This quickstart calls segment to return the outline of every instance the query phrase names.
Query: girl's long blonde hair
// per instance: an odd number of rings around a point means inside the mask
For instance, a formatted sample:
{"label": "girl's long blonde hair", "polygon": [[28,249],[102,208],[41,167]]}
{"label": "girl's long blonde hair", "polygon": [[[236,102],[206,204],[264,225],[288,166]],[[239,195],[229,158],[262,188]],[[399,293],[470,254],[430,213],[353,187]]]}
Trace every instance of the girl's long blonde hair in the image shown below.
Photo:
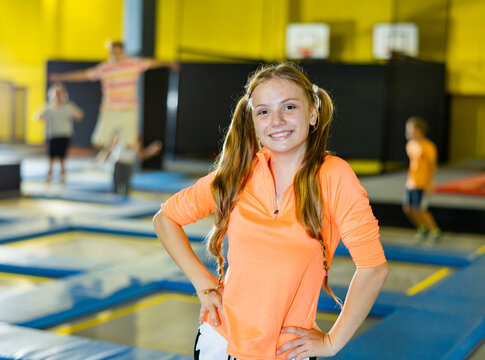
{"label": "girl's long blonde hair", "polygon": [[292,81],[305,90],[310,107],[318,107],[318,117],[315,126],[311,126],[307,140],[306,152],[299,171],[295,175],[293,183],[295,198],[296,217],[305,229],[308,235],[320,242],[323,253],[323,266],[325,273],[323,288],[340,304],[340,300],[335,296],[328,284],[328,276],[329,267],[323,235],[323,203],[318,173],[327,153],[326,146],[333,109],[330,97],[324,90],[313,86],[302,71],[293,64],[287,63],[273,65],[267,65],[260,68],[249,78],[246,87],[246,94],[240,98],[234,112],[231,123],[226,135],[222,151],[216,161],[216,174],[211,186],[212,195],[215,201],[215,224],[210,233],[207,246],[210,253],[218,259],[219,284],[222,280],[224,260],[221,253],[223,240],[225,236],[231,211],[249,179],[260,146],[255,132],[250,105],[251,94],[258,85],[272,78],[279,78]]}

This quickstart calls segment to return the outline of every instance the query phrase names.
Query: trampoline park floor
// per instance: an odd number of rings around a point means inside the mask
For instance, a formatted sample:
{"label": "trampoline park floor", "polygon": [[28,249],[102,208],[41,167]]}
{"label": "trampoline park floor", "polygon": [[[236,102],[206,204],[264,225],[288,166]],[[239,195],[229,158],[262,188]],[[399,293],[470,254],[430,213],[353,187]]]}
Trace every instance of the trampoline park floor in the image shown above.
{"label": "trampoline park floor", "polygon": [[[96,199],[98,190],[88,190],[92,184],[109,183],[110,177],[106,168],[96,169],[91,167],[92,158],[70,158],[70,171],[65,187],[55,183],[48,185],[44,182],[45,160],[38,152],[27,152],[23,163],[30,167],[22,184],[23,197],[0,200],[0,229],[16,227],[20,229],[40,219],[50,219],[70,221],[82,220],[88,223],[95,220],[98,227],[104,218],[124,225],[122,232],[115,234],[110,231],[85,231],[77,229],[70,229],[33,236],[26,236],[0,246],[44,258],[55,257],[75,258],[79,260],[88,259],[94,263],[122,263],[165,252],[153,232],[151,210],[155,213],[159,204],[169,197],[169,193],[149,191],[131,191],[129,201],[116,203],[61,199],[58,195],[68,188],[88,184],[87,190]],[[159,290],[78,317],[74,317],[46,330],[56,334],[70,334],[91,339],[104,340],[143,348],[166,351],[177,354],[192,354],[199,309],[198,299],[187,292],[182,293],[170,290]],[[398,260],[389,260],[390,273],[383,290],[410,299],[444,282],[461,269],[452,265],[422,263],[406,258]],[[413,244],[414,229],[409,228],[381,226],[381,239],[384,247],[391,246],[431,253],[442,251],[473,254],[477,256],[485,254],[485,235],[468,233],[465,225],[462,232],[444,232],[439,242],[431,249],[425,244]],[[23,292],[57,279],[11,272],[0,274],[0,299]],[[330,284],[334,287],[347,287],[356,268],[350,258],[343,256],[334,256],[330,276]],[[372,183],[367,179],[363,182],[370,195],[382,193],[381,180],[386,180],[386,192],[391,193],[390,186],[397,190],[392,193],[397,203],[401,189],[402,174],[386,175]],[[142,217],[128,219],[113,212],[134,203],[147,204],[149,211]],[[209,218],[184,227],[189,235],[201,239],[209,232],[213,219]],[[317,314],[317,323],[324,330],[329,329],[336,318],[336,313],[323,311]],[[474,360],[485,359],[485,346],[482,340],[467,357]],[[358,331],[363,334],[381,322],[383,318],[374,316],[368,318]],[[122,234],[131,227],[137,231],[144,228],[145,236]],[[477,199],[471,199],[466,206],[477,207],[479,203]],[[203,163],[197,168],[198,176],[205,170]],[[50,191],[52,196],[32,196]],[[202,243],[193,243],[194,249],[201,248]],[[175,165],[171,164],[174,169],[180,170]]]}
{"label": "trampoline park floor", "polygon": [[4,296],[9,295],[9,296],[15,293],[20,293],[24,291],[32,288],[36,286],[53,280],[54,279],[44,277],[12,273],[0,272],[0,299]]}
{"label": "trampoline park floor", "polygon": [[[192,355],[194,338],[198,326],[197,322],[199,309],[199,303],[197,298],[188,294],[168,293],[163,292],[154,294],[67,322],[49,329],[58,334],[68,334],[157,350],[161,350],[181,354]],[[390,262],[390,276],[384,288],[386,290],[405,293],[410,297],[448,275],[454,270],[447,270],[443,275],[443,267]],[[333,285],[344,285],[349,283],[355,268],[350,259],[337,257],[333,260],[331,277]],[[328,331],[337,317],[336,313],[326,312],[317,312],[317,324],[323,331]],[[369,317],[362,325],[358,333],[364,332],[380,320],[376,317]]]}
{"label": "trampoline park floor", "polygon": [[58,255],[64,255],[111,261],[121,261],[141,256],[145,256],[164,251],[159,241],[155,238],[151,238],[90,232],[72,231],[38,237],[10,243],[5,245],[6,246],[18,248],[30,253],[47,256]]}
{"label": "trampoline park floor", "polygon": [[[153,294],[141,299],[113,307],[107,310],[77,319],[49,329],[58,334],[70,334],[156,350],[162,350],[174,353],[189,355],[193,354],[194,341],[198,326],[198,317],[200,305],[197,297],[185,294],[161,292]],[[317,324],[324,331],[328,331],[337,317],[334,313],[320,312],[317,315]],[[358,333],[365,331],[378,322],[377,318],[369,317],[359,328]]]}

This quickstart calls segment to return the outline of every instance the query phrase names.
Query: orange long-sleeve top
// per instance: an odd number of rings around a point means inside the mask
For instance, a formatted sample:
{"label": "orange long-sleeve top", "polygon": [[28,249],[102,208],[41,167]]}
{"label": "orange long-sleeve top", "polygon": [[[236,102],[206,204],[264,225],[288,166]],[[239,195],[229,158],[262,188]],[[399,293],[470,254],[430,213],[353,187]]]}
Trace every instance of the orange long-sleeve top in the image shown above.
{"label": "orange long-sleeve top", "polygon": [[433,142],[428,139],[424,138],[419,140],[410,140],[406,145],[406,152],[410,160],[408,172],[408,177],[406,183],[406,187],[409,189],[427,189],[432,184],[437,160],[437,149]]}
{"label": "orange long-sleeve top", "polygon": [[[270,151],[264,148],[257,153],[257,160],[252,174],[230,216],[228,227],[228,267],[224,280],[223,304],[225,315],[220,326],[215,327],[206,315],[206,319],[228,342],[227,353],[240,360],[286,359],[285,354],[276,355],[276,349],[297,336],[293,334],[280,334],[281,327],[294,326],[311,329],[315,320],[319,295],[324,277],[322,250],[319,241],[310,237],[296,218],[293,186],[289,187],[283,195],[278,214],[275,215],[276,194],[274,180],[269,168]],[[348,163],[338,157],[327,155],[319,173],[324,207],[323,232],[329,264],[341,238],[358,268],[368,268],[378,266],[386,262],[380,241],[377,221],[372,213],[366,193]],[[161,206],[162,213],[180,225],[185,225],[207,216],[215,210],[210,185],[215,175],[211,173],[192,186],[174,195]]]}

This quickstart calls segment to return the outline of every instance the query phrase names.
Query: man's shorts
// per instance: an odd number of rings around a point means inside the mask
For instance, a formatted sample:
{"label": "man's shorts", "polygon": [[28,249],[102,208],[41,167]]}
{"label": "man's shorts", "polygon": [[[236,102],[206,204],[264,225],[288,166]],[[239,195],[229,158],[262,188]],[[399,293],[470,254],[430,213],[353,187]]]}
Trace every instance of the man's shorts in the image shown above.
{"label": "man's shorts", "polygon": [[423,189],[410,189],[406,188],[404,194],[403,202],[403,206],[410,206],[414,209],[419,210],[426,210],[428,207],[429,201],[428,197]]}
{"label": "man's shorts", "polygon": [[109,146],[111,143],[114,135],[117,134],[120,136],[120,140],[127,146],[136,146],[138,135],[138,116],[136,110],[125,110],[121,111],[105,110],[101,110],[93,133],[91,139],[93,145],[103,147]]}

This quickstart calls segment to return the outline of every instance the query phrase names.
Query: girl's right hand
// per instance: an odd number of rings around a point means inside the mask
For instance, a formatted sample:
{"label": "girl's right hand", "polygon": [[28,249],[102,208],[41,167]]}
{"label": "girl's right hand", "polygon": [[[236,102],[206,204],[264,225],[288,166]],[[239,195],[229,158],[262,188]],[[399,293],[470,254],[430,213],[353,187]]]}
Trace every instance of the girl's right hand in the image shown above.
{"label": "girl's right hand", "polygon": [[199,298],[201,305],[199,320],[200,326],[204,321],[205,316],[208,310],[209,312],[214,326],[219,326],[220,322],[218,314],[221,314],[224,318],[225,316],[222,304],[222,299],[223,291],[222,287],[216,290],[206,293],[202,290],[197,290],[197,294]]}

